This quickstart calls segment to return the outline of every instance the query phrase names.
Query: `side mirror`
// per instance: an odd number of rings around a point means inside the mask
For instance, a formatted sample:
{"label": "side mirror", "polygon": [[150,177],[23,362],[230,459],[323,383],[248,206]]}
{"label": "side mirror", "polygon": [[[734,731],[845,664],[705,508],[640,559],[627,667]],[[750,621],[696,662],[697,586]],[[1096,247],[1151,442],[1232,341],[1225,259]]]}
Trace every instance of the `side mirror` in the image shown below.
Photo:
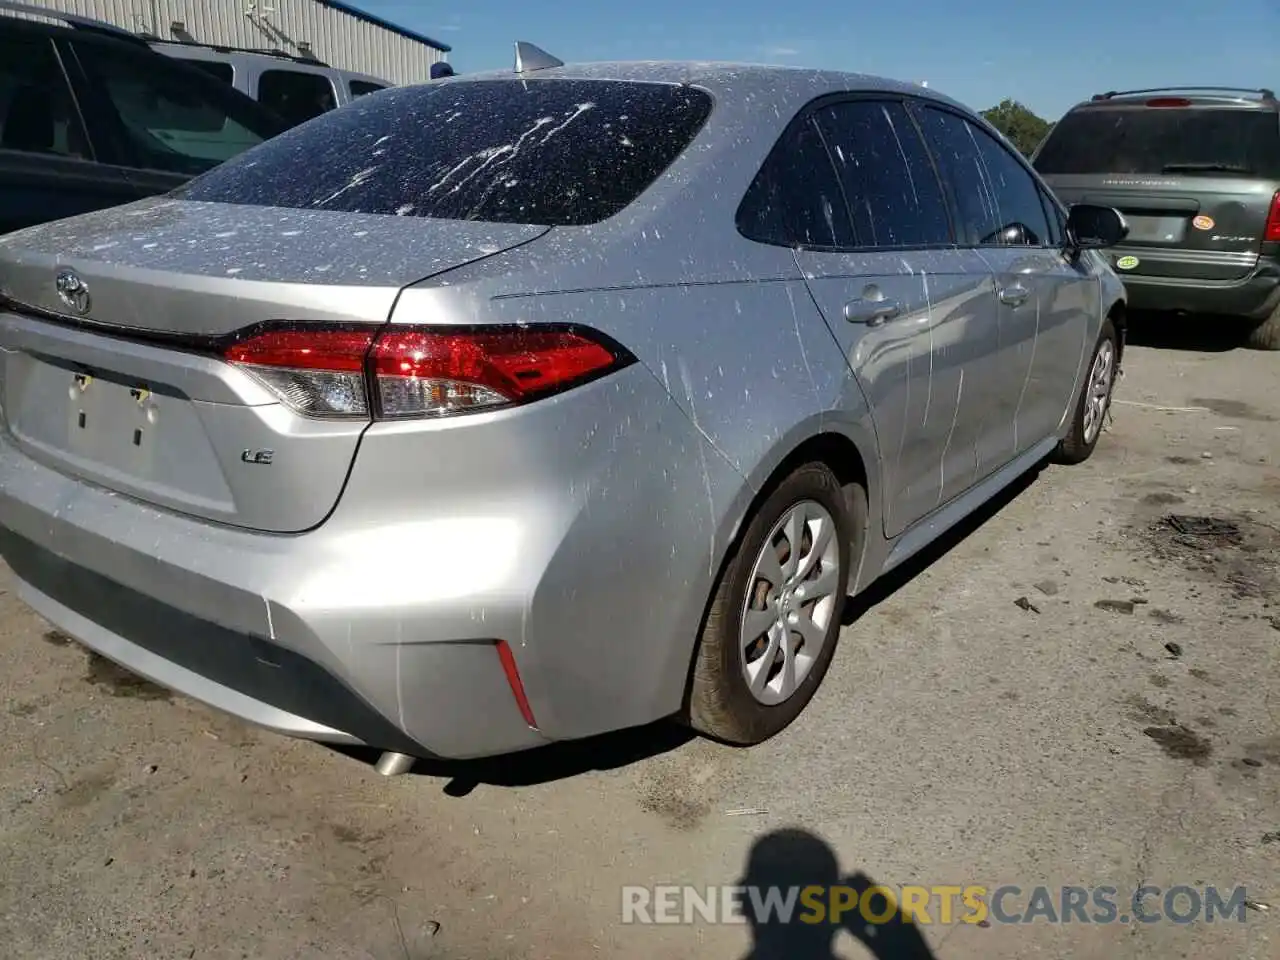
{"label": "side mirror", "polygon": [[431,64],[429,76],[431,80],[441,79],[449,77],[455,76],[455,71],[449,63],[442,61]]}
{"label": "side mirror", "polygon": [[1074,250],[1101,249],[1114,246],[1124,241],[1129,233],[1129,226],[1123,215],[1113,208],[1088,204],[1075,204],[1069,208],[1066,229],[1070,245]]}

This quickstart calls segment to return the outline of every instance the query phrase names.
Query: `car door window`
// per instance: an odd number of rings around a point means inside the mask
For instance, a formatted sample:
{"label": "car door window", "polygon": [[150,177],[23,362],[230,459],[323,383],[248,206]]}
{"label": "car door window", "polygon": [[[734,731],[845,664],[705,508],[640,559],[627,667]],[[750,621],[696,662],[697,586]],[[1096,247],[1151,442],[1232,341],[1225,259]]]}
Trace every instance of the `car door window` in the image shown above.
{"label": "car door window", "polygon": [[953,198],[959,217],[959,233],[970,246],[1042,246],[1046,244],[1049,228],[1037,185],[1025,168],[1008,150],[982,129],[949,111],[928,107],[921,111],[923,130],[940,166],[951,179]]}
{"label": "car door window", "polygon": [[855,246],[855,237],[836,173],[816,125],[809,119],[789,130],[771,152],[742,201],[737,214],[738,230],[749,239],[781,246],[846,249]]}
{"label": "car door window", "polygon": [[1059,204],[1048,194],[1042,191],[1041,198],[1047,218],[1048,225],[1047,244],[1056,247],[1061,247],[1065,242],[1065,216]]}
{"label": "car door window", "polygon": [[361,80],[351,80],[349,84],[350,93],[354,99],[364,95],[386,89],[383,85]]}
{"label": "car door window", "polygon": [[332,83],[328,78],[320,74],[284,69],[270,69],[260,74],[257,100],[280,116],[291,126],[295,126],[335,108],[336,104]]}
{"label": "car door window", "polygon": [[71,91],[50,39],[37,35],[15,34],[0,36],[0,149],[86,159],[90,157],[88,141],[77,113]]}
{"label": "car door window", "polygon": [[994,137],[975,125],[967,124],[982,155],[987,174],[991,181],[1000,221],[994,240],[997,245],[1030,246],[1048,246],[1050,230],[1039,186],[1020,160]]}
{"label": "car door window", "polygon": [[823,108],[814,115],[839,176],[859,248],[943,246],[953,244],[944,195],[929,155],[903,105],[898,102],[852,101]]}
{"label": "car door window", "polygon": [[200,70],[228,84],[232,84],[234,79],[234,67],[228,62],[209,60],[191,59],[184,62],[188,65]]}
{"label": "car door window", "polygon": [[76,42],[76,55],[92,88],[106,100],[129,161],[138,167],[190,175],[199,174],[267,139],[275,132],[248,101],[215,79],[172,65],[160,54],[141,56],[122,44]]}

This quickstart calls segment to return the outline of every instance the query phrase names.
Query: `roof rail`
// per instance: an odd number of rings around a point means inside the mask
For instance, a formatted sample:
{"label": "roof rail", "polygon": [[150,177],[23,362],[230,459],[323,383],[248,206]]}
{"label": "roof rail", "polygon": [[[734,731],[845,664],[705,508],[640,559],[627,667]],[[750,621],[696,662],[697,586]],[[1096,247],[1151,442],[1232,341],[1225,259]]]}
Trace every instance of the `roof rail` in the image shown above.
{"label": "roof rail", "polygon": [[146,42],[130,31],[107,22],[13,0],[0,0],[0,13],[10,12],[42,17],[59,21],[72,28],[111,36],[118,39],[140,43]]}
{"label": "roof rail", "polygon": [[[147,37],[150,44],[163,44],[171,46],[206,49],[221,53],[246,53],[266,56],[319,66],[328,66],[327,63],[314,56],[295,54],[276,48],[252,48],[185,40],[178,40],[153,37]],[[7,0],[0,0],[1,4]]]}
{"label": "roof rail", "polygon": [[1111,91],[1095,95],[1091,98],[1093,102],[1104,101],[1118,97],[1144,94],[1167,93],[1229,93],[1258,95],[1265,100],[1276,100],[1275,92],[1266,88],[1240,88],[1220,86],[1173,86],[1123,91]]}

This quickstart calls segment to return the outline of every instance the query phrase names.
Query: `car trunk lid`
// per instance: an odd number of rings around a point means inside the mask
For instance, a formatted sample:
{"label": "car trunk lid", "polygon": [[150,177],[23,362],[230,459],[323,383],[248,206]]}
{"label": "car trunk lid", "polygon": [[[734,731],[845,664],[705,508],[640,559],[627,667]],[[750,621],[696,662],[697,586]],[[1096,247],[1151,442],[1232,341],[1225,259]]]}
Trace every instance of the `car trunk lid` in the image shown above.
{"label": "car trunk lid", "polygon": [[[250,369],[224,361],[219,351],[241,331],[265,323],[382,325],[403,286],[539,237],[544,227],[198,204],[161,199],[38,227],[0,239],[0,413],[13,440],[32,458],[63,472],[154,505],[225,524],[281,533],[304,531],[322,522],[337,502],[368,418],[326,419],[303,416],[287,406]],[[58,275],[72,271],[81,286],[59,286]]]}
{"label": "car trunk lid", "polygon": [[1168,97],[1135,103],[1094,105],[1071,112],[1058,124],[1036,154],[1034,165],[1063,202],[1109,205],[1124,213],[1130,225],[1130,235],[1112,257],[1124,272],[1159,277],[1226,282],[1248,276],[1256,266],[1280,172],[1280,122],[1275,111],[1256,104],[1199,104]]}
{"label": "car trunk lid", "polygon": [[397,293],[404,286],[531,240],[546,232],[547,227],[184,201],[158,198],[31,228],[0,238],[0,294],[20,304],[53,313],[77,316],[58,294],[55,277],[68,268],[87,286],[90,300],[87,319],[95,325],[179,337],[223,336],[262,322],[285,319],[306,322],[386,321]]}

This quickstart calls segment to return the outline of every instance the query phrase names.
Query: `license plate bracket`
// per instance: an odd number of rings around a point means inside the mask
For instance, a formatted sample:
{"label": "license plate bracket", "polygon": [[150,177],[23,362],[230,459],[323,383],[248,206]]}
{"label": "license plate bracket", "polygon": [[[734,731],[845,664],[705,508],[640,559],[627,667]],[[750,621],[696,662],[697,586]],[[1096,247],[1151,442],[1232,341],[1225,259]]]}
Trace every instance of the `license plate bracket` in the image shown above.
{"label": "license plate bracket", "polygon": [[147,478],[152,476],[156,446],[155,428],[160,419],[156,395],[144,384],[127,385],[83,371],[74,375],[68,394],[66,447],[72,453],[110,469],[122,471],[136,477]]}

